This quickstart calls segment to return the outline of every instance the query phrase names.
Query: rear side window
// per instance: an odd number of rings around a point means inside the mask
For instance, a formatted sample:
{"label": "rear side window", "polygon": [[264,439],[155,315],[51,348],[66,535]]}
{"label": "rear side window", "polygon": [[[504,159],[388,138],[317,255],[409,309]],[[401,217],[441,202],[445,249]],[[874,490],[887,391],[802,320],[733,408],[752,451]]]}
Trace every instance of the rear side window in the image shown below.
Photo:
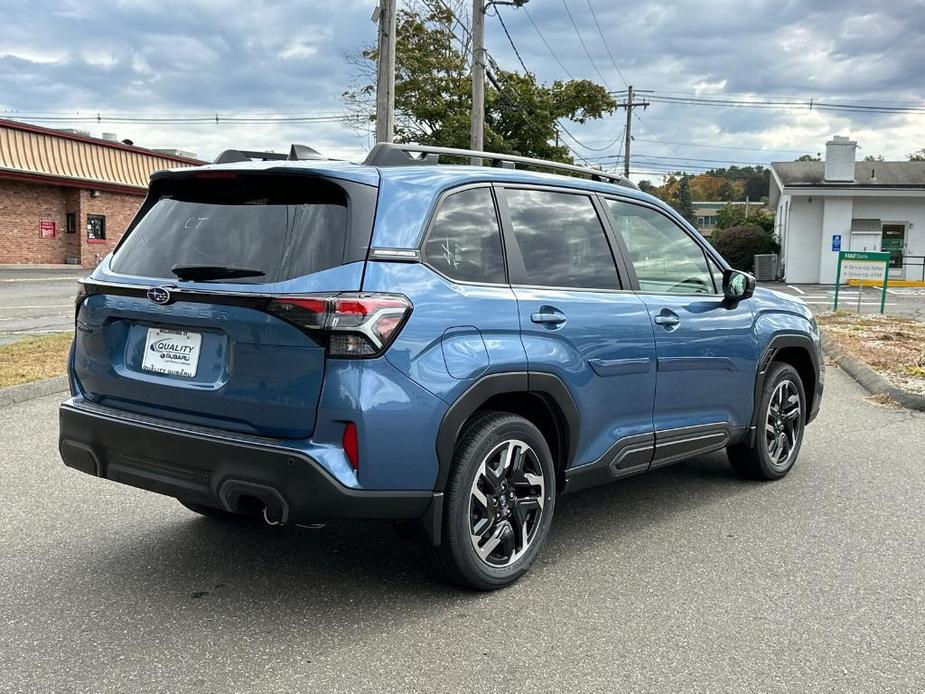
{"label": "rear side window", "polygon": [[527,284],[541,286],[598,289],[620,289],[619,281],[612,254],[603,229],[591,199],[587,196],[549,191],[505,189],[505,197],[510,214],[512,229],[525,266]]}
{"label": "rear side window", "polygon": [[434,218],[423,248],[423,259],[433,268],[450,278],[461,281],[501,284],[506,282],[500,232],[491,190],[486,186],[464,190],[447,196],[443,201]]}
{"label": "rear side window", "polygon": [[713,278],[708,268],[704,251],[682,228],[660,213],[648,207],[607,199],[606,204],[613,217],[615,227],[625,242],[629,256],[636,273],[641,291],[677,294],[689,294],[714,293]]}
{"label": "rear side window", "polygon": [[171,270],[174,266],[216,266],[254,270],[263,274],[224,281],[247,283],[269,283],[306,275],[340,265],[350,260],[349,208],[348,195],[340,185],[324,179],[299,176],[243,175],[230,178],[199,179],[189,178],[163,182],[158,188],[156,202],[146,204],[146,211],[115,253],[112,266],[115,272],[143,276],[176,279]]}

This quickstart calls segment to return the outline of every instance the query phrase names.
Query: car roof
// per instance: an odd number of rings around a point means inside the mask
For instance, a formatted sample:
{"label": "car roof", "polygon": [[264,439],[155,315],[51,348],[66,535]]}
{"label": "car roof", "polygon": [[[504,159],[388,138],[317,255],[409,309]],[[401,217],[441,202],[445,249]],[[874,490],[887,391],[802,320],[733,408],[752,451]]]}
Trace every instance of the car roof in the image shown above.
{"label": "car roof", "polygon": [[[438,196],[448,189],[471,184],[494,182],[533,185],[542,185],[615,195],[653,203],[672,214],[670,208],[657,198],[633,188],[603,181],[551,173],[510,168],[447,164],[376,166],[339,160],[314,159],[310,160],[286,160],[252,161],[205,165],[195,171],[245,171],[275,173],[299,171],[379,187],[379,198],[375,229],[371,244],[375,248],[415,248],[419,244],[427,220]],[[170,170],[189,175],[190,169]]]}

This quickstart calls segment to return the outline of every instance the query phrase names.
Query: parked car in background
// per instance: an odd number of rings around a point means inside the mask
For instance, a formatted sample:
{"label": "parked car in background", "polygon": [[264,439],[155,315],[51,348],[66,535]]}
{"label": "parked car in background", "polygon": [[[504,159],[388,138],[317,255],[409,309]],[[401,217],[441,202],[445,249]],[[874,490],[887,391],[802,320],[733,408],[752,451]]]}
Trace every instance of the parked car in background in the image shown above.
{"label": "parked car in background", "polygon": [[730,268],[699,234],[670,208],[614,174],[527,160],[591,178],[511,169],[512,157],[482,153],[506,167],[437,166],[437,155],[470,152],[378,144],[362,165],[326,159],[296,146],[288,159],[229,150],[213,165],[154,174],[144,206],[116,249],[81,285],[69,371],[72,397],[60,408],[60,452],[67,465],[92,475],[172,496],[197,513],[220,518],[264,517],[269,523],[309,524],[350,519],[386,519],[419,529],[447,577],[466,586],[486,590],[508,585],[529,569],[547,536],[560,495],[726,447],[736,472],[769,481],[785,476],[797,460],[805,428],[817,414],[823,385],[819,332],[804,303],[755,286],[754,278]]}

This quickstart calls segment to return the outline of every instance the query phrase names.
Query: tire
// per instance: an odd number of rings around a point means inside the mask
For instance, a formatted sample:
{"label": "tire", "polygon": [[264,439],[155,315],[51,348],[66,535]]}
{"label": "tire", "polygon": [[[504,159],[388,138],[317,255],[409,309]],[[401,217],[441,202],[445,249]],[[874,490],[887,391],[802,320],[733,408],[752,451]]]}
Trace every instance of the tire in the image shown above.
{"label": "tire", "polygon": [[767,375],[759,407],[759,413],[753,444],[741,443],[727,447],[728,456],[733,469],[741,476],[752,479],[776,480],[785,476],[796,462],[801,446],[806,420],[806,399],[803,384],[797,371],[789,364],[778,362],[772,364]]}
{"label": "tire", "polygon": [[438,567],[454,583],[477,590],[495,590],[512,584],[530,568],[547,537],[555,508],[556,490],[555,468],[548,444],[538,429],[526,419],[509,413],[487,412],[478,417],[465,428],[456,445],[452,467],[444,493],[445,503],[441,544],[433,550]]}
{"label": "tire", "polygon": [[249,513],[235,513],[219,508],[188,501],[182,499],[178,499],[179,503],[188,509],[203,516],[218,520],[236,522],[245,522],[256,521],[261,517],[257,514]]}

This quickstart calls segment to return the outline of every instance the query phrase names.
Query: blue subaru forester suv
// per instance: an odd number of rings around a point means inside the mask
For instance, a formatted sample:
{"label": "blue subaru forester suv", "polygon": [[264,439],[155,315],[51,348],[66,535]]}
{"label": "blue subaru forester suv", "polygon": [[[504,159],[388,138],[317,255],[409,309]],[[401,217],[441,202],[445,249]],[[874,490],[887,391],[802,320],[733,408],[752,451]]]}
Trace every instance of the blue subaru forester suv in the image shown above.
{"label": "blue subaru forester suv", "polygon": [[615,175],[571,166],[569,176],[514,169],[513,160],[535,169],[568,166],[482,153],[497,166],[437,165],[439,154],[470,155],[468,151],[380,144],[361,165],[325,159],[308,148],[294,145],[289,157],[228,150],[213,165],[154,174],[145,202],[115,251],[80,285],[69,374],[72,397],[60,406],[60,453],[66,465],[89,474],[175,497],[187,508],[208,516],[304,525],[347,519],[387,519],[423,538],[449,579],[482,590],[508,585],[528,570],[547,536],[559,495],[724,448],[737,473],[769,481],[786,475],[798,456],[805,427],[818,412],[823,385],[819,331],[811,313],[801,301],[758,287],[751,276],[735,271],[671,208]]}

